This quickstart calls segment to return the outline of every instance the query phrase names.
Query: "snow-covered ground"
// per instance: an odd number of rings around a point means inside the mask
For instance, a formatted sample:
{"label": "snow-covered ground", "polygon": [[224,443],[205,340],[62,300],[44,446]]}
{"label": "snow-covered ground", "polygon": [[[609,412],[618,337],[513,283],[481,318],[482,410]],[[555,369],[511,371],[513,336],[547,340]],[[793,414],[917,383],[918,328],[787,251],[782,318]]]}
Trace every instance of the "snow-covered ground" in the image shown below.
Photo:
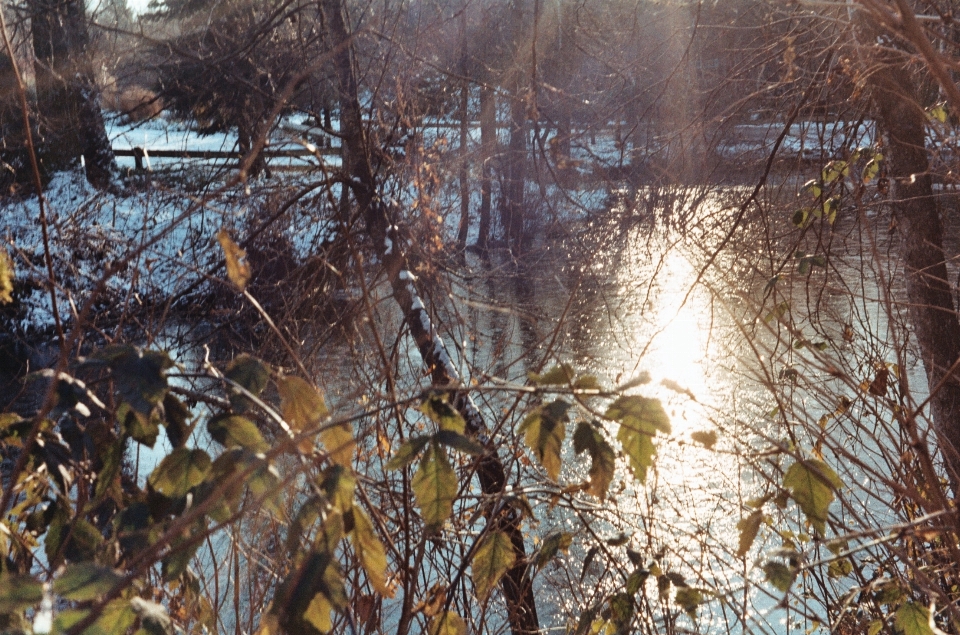
{"label": "snow-covered ground", "polygon": [[[222,187],[234,173],[235,159],[197,160],[151,157],[148,165],[166,176],[151,177],[149,171],[130,181],[131,187],[119,194],[99,192],[90,188],[80,174],[58,174],[44,193],[53,256],[58,278],[58,307],[62,321],[69,321],[112,263],[126,263],[121,270],[104,282],[109,302],[125,304],[168,298],[213,272],[222,255],[213,238],[225,226],[239,241],[297,191],[326,177],[324,171],[284,173],[246,186]],[[419,160],[407,155],[411,146],[388,149],[397,153],[400,176],[386,185],[384,194],[397,201],[415,223],[418,216],[436,224],[441,240],[453,242],[460,222],[458,170],[459,129],[448,125],[427,125],[421,129]],[[535,182],[531,171],[527,197],[531,218],[562,223],[605,207],[612,185],[590,175],[596,166],[617,166],[630,161],[624,148],[611,134],[584,135],[572,144],[571,158],[581,178],[573,188]],[[46,276],[38,199],[30,197],[2,203],[4,222],[0,235],[17,260],[17,277],[35,289],[24,299],[17,327],[21,330],[49,327],[53,320],[49,293],[42,291]],[[163,150],[235,151],[238,142],[235,133],[199,135],[187,125],[161,118],[133,124],[110,121],[107,130],[115,149],[146,148],[147,153]],[[339,198],[339,185],[334,185],[330,194],[303,199],[274,227],[300,258],[316,252],[316,246],[329,237],[331,208]],[[297,117],[281,122],[268,147],[275,149],[322,142],[323,133],[308,129]],[[469,175],[471,221],[468,243],[476,242],[480,162],[471,161]],[[318,165],[315,156],[302,159],[270,159],[271,166],[282,162]],[[468,129],[471,150],[478,150],[480,133],[475,125]],[[339,157],[324,156],[326,168],[339,167]],[[120,167],[133,169],[134,157],[119,157]],[[749,140],[754,151],[764,147],[766,137]],[[547,170],[542,161],[536,169]],[[549,146],[550,134],[542,141]]]}

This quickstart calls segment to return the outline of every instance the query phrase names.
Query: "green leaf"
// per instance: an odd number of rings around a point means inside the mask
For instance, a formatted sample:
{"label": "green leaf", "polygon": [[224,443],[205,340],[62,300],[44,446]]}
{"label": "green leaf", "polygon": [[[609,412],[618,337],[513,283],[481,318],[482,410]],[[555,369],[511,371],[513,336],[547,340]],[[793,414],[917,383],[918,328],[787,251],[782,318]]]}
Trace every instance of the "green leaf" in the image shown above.
{"label": "green leaf", "polygon": [[428,531],[437,531],[452,513],[453,502],[459,489],[456,474],[450,465],[443,449],[435,444],[431,444],[425,453],[418,470],[414,476],[411,483],[415,498],[419,506]]}
{"label": "green leaf", "polygon": [[572,367],[568,364],[561,364],[553,367],[545,373],[539,375],[535,373],[528,373],[528,377],[531,382],[540,385],[567,385],[574,379],[574,372]]}
{"label": "green leaf", "polygon": [[260,461],[260,466],[248,477],[247,484],[250,493],[261,507],[279,517],[283,512],[283,483],[278,471],[274,466],[265,461]]}
{"label": "green leaf", "polygon": [[936,121],[942,124],[947,122],[949,114],[945,104],[937,104],[937,105],[930,107],[927,111],[928,116],[931,120]]}
{"label": "green leaf", "polygon": [[763,520],[763,512],[759,510],[742,519],[737,524],[737,528],[739,532],[739,541],[736,556],[742,558],[747,554],[756,538]]}
{"label": "green leaf", "polygon": [[768,581],[776,588],[782,592],[786,593],[792,584],[796,576],[796,570],[780,562],[774,561],[770,561],[762,567]]}
{"label": "green leaf", "polygon": [[411,439],[402,445],[400,447],[392,458],[385,464],[385,469],[389,471],[402,469],[412,463],[431,439],[429,436],[419,436]]}
{"label": "green leaf", "polygon": [[[260,360],[247,354],[240,354],[228,366],[224,374],[229,379],[242,387],[255,396],[259,396],[266,387],[269,377],[269,367]],[[243,413],[253,406],[253,401],[231,386],[230,395],[231,408],[238,413]]]}
{"label": "green leaf", "polygon": [[43,599],[43,584],[30,575],[18,575],[2,574],[0,578],[0,614],[17,612],[35,605]]}
{"label": "green leaf", "polygon": [[[83,631],[83,635],[124,635],[136,621],[136,615],[130,606],[130,602],[125,599],[115,599],[108,603],[103,609],[99,616],[93,624]],[[89,614],[89,610],[68,610],[58,612],[54,620],[52,633],[64,633]]]}
{"label": "green leaf", "polygon": [[829,507],[834,498],[834,491],[843,487],[843,483],[832,469],[823,462],[815,459],[809,459],[796,462],[788,468],[784,476],[783,485],[790,493],[791,497],[795,500],[809,520],[820,533],[824,533]]}
{"label": "green leaf", "polygon": [[811,208],[805,207],[795,211],[791,219],[792,224],[797,227],[804,227],[810,220],[813,214]]}
{"label": "green leaf", "polygon": [[363,510],[354,505],[353,512],[354,527],[351,535],[357,555],[375,590],[386,597],[393,597],[393,590],[387,585],[386,578],[387,562],[386,555],[383,545],[377,537],[370,519]]}
{"label": "green leaf", "polygon": [[211,462],[207,453],[201,450],[190,450],[186,448],[181,448],[174,451],[160,462],[148,479],[148,483],[157,491],[169,498],[178,498],[185,495],[193,487],[202,482],[210,470]]}
{"label": "green leaf", "polygon": [[23,438],[29,433],[32,427],[31,421],[23,418],[19,415],[10,411],[9,413],[0,413],[0,438],[2,438],[8,443],[12,443],[19,447]]}
{"label": "green leaf", "polygon": [[618,593],[611,596],[608,601],[611,621],[615,627],[615,633],[625,633],[629,632],[629,626],[635,613],[635,604],[634,599],[631,595],[624,593]]}
{"label": "green leaf", "polygon": [[849,171],[849,165],[846,161],[840,160],[830,161],[823,169],[821,176],[824,183],[828,184],[848,175]]}
{"label": "green leaf", "polygon": [[461,434],[465,432],[466,423],[463,417],[448,401],[447,393],[433,392],[426,397],[420,406],[420,410],[439,426],[440,430],[449,430]]}
{"label": "green leaf", "polygon": [[934,631],[931,627],[931,617],[928,609],[914,602],[906,602],[897,611],[895,615],[895,623],[899,631],[905,635],[934,635]]}
{"label": "green leaf", "polygon": [[484,453],[484,447],[478,443],[459,433],[449,430],[441,430],[432,436],[434,441],[463,453],[474,456],[478,456]]}
{"label": "green leaf", "polygon": [[516,560],[516,555],[509,537],[503,531],[493,531],[486,536],[476,551],[472,565],[472,575],[477,596],[482,602],[486,600],[490,593],[496,586],[502,577],[514,564]]}
{"label": "green leaf", "polygon": [[266,452],[269,448],[255,424],[248,419],[238,415],[223,414],[210,419],[207,425],[208,432],[214,440],[228,448],[240,447],[257,453]]}
{"label": "green leaf", "polygon": [[519,427],[519,432],[524,434],[526,444],[533,452],[546,471],[549,478],[555,481],[559,478],[561,463],[561,445],[565,435],[565,422],[569,421],[566,413],[572,405],[561,400],[557,400],[539,407],[526,417]]}
{"label": "green leaf", "polygon": [[140,444],[153,449],[159,433],[159,419],[152,413],[145,415],[137,413],[124,401],[117,409],[117,417],[123,428],[124,432]]}
{"label": "green leaf", "polygon": [[333,465],[325,471],[321,486],[331,504],[343,513],[349,512],[353,507],[353,503],[356,481],[351,471],[339,465]]}
{"label": "green leaf", "polygon": [[629,380],[623,384],[615,388],[615,392],[624,392],[632,388],[650,383],[652,381],[652,377],[648,371],[645,370],[640,372],[637,376]]}
{"label": "green leaf", "polygon": [[347,600],[346,594],[336,561],[331,554],[325,551],[311,551],[304,559],[301,565],[292,571],[289,575],[278,587],[270,611],[279,617],[279,621],[284,630],[289,633],[309,633],[310,626],[325,633],[332,628],[331,611],[340,609],[346,606]]}
{"label": "green leaf", "polygon": [[556,531],[550,533],[543,541],[540,548],[534,558],[536,569],[541,569],[561,551],[566,552],[571,545],[573,540],[573,534],[560,531]]}
{"label": "green leaf", "polygon": [[96,499],[103,497],[118,480],[122,466],[124,451],[124,441],[121,437],[102,450],[101,456],[102,464],[100,471],[97,475],[94,493]]}
{"label": "green leaf", "polygon": [[81,519],[74,522],[69,531],[69,535],[63,550],[64,557],[70,561],[77,561],[92,560],[95,556],[104,539],[100,531],[89,521]]}
{"label": "green leaf", "polygon": [[880,169],[882,160],[882,156],[878,152],[874,157],[870,159],[864,167],[862,173],[862,180],[865,185],[878,176]]}
{"label": "green leaf", "polygon": [[121,575],[112,569],[106,567],[102,567],[91,562],[83,562],[68,565],[62,574],[53,583],[53,591],[68,600],[83,601],[93,600],[109,591],[122,579]]}
{"label": "green leaf", "polygon": [[630,595],[634,595],[640,591],[650,575],[650,570],[639,568],[628,577],[625,585],[627,591]]}
{"label": "green leaf", "polygon": [[676,592],[675,599],[676,603],[684,610],[691,619],[696,619],[697,608],[703,603],[704,599],[702,591],[696,588],[687,586],[688,587],[679,587]]}
{"label": "green leaf", "polygon": [[597,377],[593,375],[582,375],[576,379],[573,385],[573,388],[579,390],[602,390],[602,387]]}
{"label": "green leaf", "polygon": [[312,528],[320,518],[322,513],[327,507],[325,499],[319,496],[313,496],[303,503],[295,515],[288,528],[286,544],[288,551],[295,553],[298,551],[307,531]]}
{"label": "green leaf", "polygon": [[839,196],[834,196],[824,201],[822,209],[823,210],[823,214],[827,221],[831,224],[835,222],[838,211],[840,210],[841,200]]}
{"label": "green leaf", "polygon": [[786,301],[782,301],[775,306],[764,318],[764,322],[767,323],[780,319],[790,311],[790,304]]}
{"label": "green leaf", "polygon": [[867,635],[877,635],[882,629],[884,624],[882,620],[873,620],[869,625],[867,632]]}
{"label": "green leaf", "polygon": [[644,429],[651,434],[656,430],[669,435],[672,431],[669,419],[659,399],[650,399],[638,396],[620,396],[608,409],[605,416],[610,419],[615,420],[627,425],[632,425],[638,429]]}
{"label": "green leaf", "polygon": [[[167,555],[162,558],[161,565],[161,575],[164,581],[171,581],[178,578],[187,571],[194,556],[201,545],[201,541],[196,540],[190,541],[188,536],[187,538],[175,540],[171,542],[171,548]],[[201,527],[200,529],[201,533],[205,527]]]}
{"label": "green leaf", "polygon": [[904,592],[896,583],[885,583],[877,586],[877,591],[873,594],[873,598],[876,603],[883,605],[893,604],[898,602],[903,598]]}
{"label": "green leaf", "polygon": [[93,359],[106,363],[111,369],[117,391],[122,400],[128,404],[134,412],[142,418],[149,417],[155,408],[162,400],[168,389],[165,371],[173,366],[173,362],[166,353],[159,351],[142,351],[132,346],[119,344],[109,346],[93,355]]}
{"label": "green leaf", "polygon": [[596,427],[582,420],[576,427],[573,438],[575,452],[579,455],[584,451],[590,452],[591,460],[591,466],[589,472],[590,481],[586,491],[602,500],[606,497],[606,493],[615,473],[616,452]]}
{"label": "green leaf", "polygon": [[815,198],[820,196],[822,192],[822,184],[819,180],[815,179],[811,179],[804,184],[803,189],[805,191]]}
{"label": "green leaf", "polygon": [[831,562],[828,567],[828,575],[833,578],[840,578],[849,575],[853,572],[853,565],[849,558],[841,558]]}
{"label": "green leaf", "polygon": [[718,440],[718,436],[716,431],[711,430],[707,431],[693,431],[690,436],[693,441],[701,444],[708,449],[712,449]]}
{"label": "green leaf", "polygon": [[462,618],[454,612],[448,611],[444,611],[430,620],[428,631],[429,635],[466,635],[467,631],[466,625]]}
{"label": "green leaf", "polygon": [[606,417],[621,422],[617,437],[629,459],[635,478],[641,482],[645,482],[647,469],[652,466],[656,449],[653,443],[653,437],[659,431],[669,434],[671,430],[669,419],[659,400],[635,396],[621,396],[607,410]]}

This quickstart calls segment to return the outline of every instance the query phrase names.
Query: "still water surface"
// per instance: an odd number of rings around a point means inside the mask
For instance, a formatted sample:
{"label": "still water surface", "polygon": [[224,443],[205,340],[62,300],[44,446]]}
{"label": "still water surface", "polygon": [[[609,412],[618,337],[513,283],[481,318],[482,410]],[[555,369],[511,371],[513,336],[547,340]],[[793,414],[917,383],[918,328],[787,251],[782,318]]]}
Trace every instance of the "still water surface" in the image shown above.
{"label": "still water surface", "polygon": [[[526,374],[564,361],[612,386],[645,374],[650,382],[630,391],[663,400],[674,430],[668,438],[658,437],[658,461],[643,486],[632,479],[621,460],[609,499],[586,513],[541,505],[545,518],[538,533],[559,527],[577,536],[566,561],[540,574],[541,596],[555,627],[569,626],[585,607],[601,606],[605,595],[619,590],[634,567],[626,560],[626,547],[641,555],[641,566],[678,574],[708,598],[694,621],[660,596],[654,579],[648,580],[640,616],[647,632],[786,633],[820,631],[823,606],[799,593],[789,602],[765,580],[761,566],[788,545],[812,559],[823,557],[792,503],[783,512],[766,503],[772,527],[763,527],[747,557],[737,557],[740,520],[754,511],[747,501],[779,490],[774,486],[796,456],[824,458],[849,486],[843,506],[835,502],[832,510],[852,531],[894,523],[888,494],[872,488],[871,474],[890,474],[889,462],[897,453],[888,441],[884,409],[866,400],[855,384],[881,362],[905,375],[918,391],[926,390],[922,372],[905,354],[902,337],[884,308],[884,286],[897,297],[896,259],[871,262],[867,234],[877,229],[849,217],[815,238],[814,247],[830,255],[830,266],[798,276],[794,242],[770,240],[769,229],[728,249],[704,272],[710,243],[657,222],[608,229],[623,234],[590,250],[555,248],[534,265],[498,271],[461,290],[462,300],[473,307],[500,303],[501,311],[473,311],[463,346],[471,369],[523,384]],[[591,543],[590,531],[603,538],[625,533],[630,542],[581,569]],[[563,484],[585,478],[586,463],[568,451]],[[838,595],[850,588],[850,581],[827,579],[821,573],[804,579]],[[702,200],[698,215],[729,217],[721,196]],[[709,450],[690,436],[702,432],[717,433],[717,443]],[[782,274],[772,292],[765,269]]]}

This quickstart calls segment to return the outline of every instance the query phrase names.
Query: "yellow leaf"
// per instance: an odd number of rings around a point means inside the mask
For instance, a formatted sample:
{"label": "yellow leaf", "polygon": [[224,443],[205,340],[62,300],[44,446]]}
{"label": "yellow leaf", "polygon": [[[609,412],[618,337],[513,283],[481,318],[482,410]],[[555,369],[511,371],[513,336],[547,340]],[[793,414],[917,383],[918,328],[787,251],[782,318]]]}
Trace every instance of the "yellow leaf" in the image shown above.
{"label": "yellow leaf", "polygon": [[516,558],[513,546],[509,538],[504,532],[494,531],[487,536],[477,550],[472,564],[473,578],[477,595],[480,600],[484,601],[506,572],[514,565]]}
{"label": "yellow leaf", "polygon": [[341,423],[327,428],[320,433],[320,439],[334,463],[347,467],[351,467],[355,446],[352,429],[348,423]]}
{"label": "yellow leaf", "polygon": [[758,510],[737,522],[737,528],[740,532],[737,552],[737,556],[742,558],[748,553],[758,533],[761,524],[763,520],[763,515],[762,511]]}
{"label": "yellow leaf", "polygon": [[281,631],[278,618],[274,614],[267,613],[262,617],[259,630],[257,631],[256,635],[280,635]]}
{"label": "yellow leaf", "polygon": [[424,521],[430,531],[437,531],[452,513],[453,504],[458,490],[457,476],[450,464],[443,449],[433,443],[428,448],[411,483],[415,499],[420,507]]}
{"label": "yellow leaf", "polygon": [[[280,377],[277,381],[278,389],[281,399],[281,413],[293,431],[300,432],[317,427],[329,414],[321,395],[306,381],[297,377]],[[313,449],[313,442],[309,439],[305,439],[298,445],[301,452],[310,453]]]}
{"label": "yellow leaf", "polygon": [[322,592],[315,595],[303,615],[303,618],[321,632],[326,633],[330,631],[332,627],[332,621],[330,616],[333,606],[327,597]]}
{"label": "yellow leaf", "polygon": [[13,290],[14,271],[13,263],[9,255],[6,250],[0,250],[0,304],[13,302],[12,294]]}
{"label": "yellow leaf", "polygon": [[561,447],[565,434],[565,423],[570,420],[566,414],[571,405],[561,400],[557,400],[538,408],[525,418],[518,431],[524,433],[526,443],[536,456],[545,469],[550,479],[556,481],[559,476],[561,465]]}
{"label": "yellow leaf", "polygon": [[251,276],[250,268],[246,260],[247,255],[245,251],[236,244],[230,237],[225,229],[221,229],[218,233],[216,237],[224,252],[225,256],[228,277],[233,284],[237,286],[240,290],[244,289]]}
{"label": "yellow leaf", "polygon": [[382,544],[375,534],[373,525],[370,519],[363,510],[355,506],[353,510],[354,527],[352,533],[354,547],[364,569],[367,573],[374,588],[380,593],[387,597],[393,597],[393,591],[386,581],[387,560],[384,548]]}
{"label": "yellow leaf", "polygon": [[445,611],[438,617],[431,620],[429,627],[429,635],[466,635],[466,625],[461,617],[455,613],[449,611]]}

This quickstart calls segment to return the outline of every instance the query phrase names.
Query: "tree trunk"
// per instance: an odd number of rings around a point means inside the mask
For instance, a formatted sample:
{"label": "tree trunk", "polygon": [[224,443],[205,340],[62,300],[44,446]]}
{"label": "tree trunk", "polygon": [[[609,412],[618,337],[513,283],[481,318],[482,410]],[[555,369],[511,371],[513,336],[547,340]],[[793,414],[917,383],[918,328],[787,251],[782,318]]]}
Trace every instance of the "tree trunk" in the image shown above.
{"label": "tree trunk", "polygon": [[479,220],[477,246],[481,253],[485,253],[488,246],[491,219],[492,161],[494,157],[497,141],[496,116],[496,94],[491,86],[483,84],[480,91],[481,175],[481,199],[479,213]]}
{"label": "tree trunk", "polygon": [[463,79],[461,88],[460,111],[460,156],[459,175],[460,203],[460,218],[457,241],[458,248],[461,252],[465,249],[466,245],[470,219],[469,217],[470,205],[469,197],[470,191],[468,173],[468,151],[469,129],[468,104],[469,92],[469,83]]}
{"label": "tree trunk", "polygon": [[[370,155],[362,119],[362,110],[359,102],[357,81],[354,66],[352,46],[347,45],[352,35],[346,21],[343,0],[320,0],[321,13],[330,48],[341,47],[334,57],[334,65],[339,87],[341,154],[344,175],[351,178],[350,187],[357,203],[359,213],[363,215],[369,224],[382,224],[380,218],[374,218],[372,204],[375,194],[375,182],[370,162]],[[377,228],[377,234],[383,235],[386,230],[386,225]]]}
{"label": "tree trunk", "polygon": [[[487,451],[479,460],[476,472],[483,493],[491,498],[502,496],[506,483],[506,472],[479,411],[467,392],[460,390],[461,379],[433,325],[416,288],[414,277],[403,254],[401,238],[391,222],[390,210],[375,198],[376,182],[372,172],[361,120],[356,77],[353,70],[351,47],[345,45],[351,37],[344,16],[342,0],[321,0],[322,14],[331,47],[343,46],[334,61],[340,86],[341,128],[346,175],[354,182],[353,189],[372,244],[381,257],[396,300],[435,386],[453,390],[455,405],[467,421],[467,432],[485,444]],[[513,507],[506,507],[490,519],[491,524],[508,535],[516,551],[516,563],[503,578],[501,584],[508,611],[509,622],[514,635],[532,635],[540,630],[521,528],[522,515]]]}
{"label": "tree trunk", "polygon": [[87,50],[88,39],[83,0],[30,0],[32,38],[35,57],[35,71],[39,118],[40,141],[38,151],[42,169],[47,176],[57,171],[75,169],[83,158],[88,181],[97,188],[108,188],[117,176],[114,157],[105,129]]}
{"label": "tree trunk", "polygon": [[529,87],[526,80],[526,65],[522,62],[526,58],[523,47],[524,41],[524,8],[525,0],[513,0],[510,13],[513,31],[513,40],[511,48],[514,52],[514,66],[509,70],[510,75],[508,83],[511,102],[510,111],[510,133],[508,150],[506,158],[504,191],[501,206],[501,216],[506,243],[516,254],[520,254],[524,224],[524,194],[526,173],[528,128],[527,123],[527,100]]}
{"label": "tree trunk", "polygon": [[925,145],[925,114],[918,102],[913,78],[899,60],[883,60],[879,66],[872,59],[870,82],[877,120],[885,136],[888,174],[893,182],[893,209],[906,271],[906,284],[910,318],[923,361],[931,394],[930,406],[939,444],[956,497],[960,475],[960,374],[951,371],[960,356],[960,328],[947,276],[943,246],[943,230],[937,202],[934,196]]}
{"label": "tree trunk", "polygon": [[29,182],[31,178],[29,158],[27,154],[23,115],[18,98],[18,90],[14,67],[6,53],[0,51],[0,196],[8,192],[16,189],[18,185]]}
{"label": "tree trunk", "polygon": [[458,251],[463,252],[466,246],[467,236],[469,228],[469,213],[470,212],[468,166],[469,116],[469,100],[470,84],[467,80],[467,59],[468,55],[466,33],[466,9],[461,12],[460,37],[461,54],[459,66],[459,72],[461,76],[461,90],[459,106],[460,128],[459,140],[460,146],[459,161],[460,217],[457,241]]}

